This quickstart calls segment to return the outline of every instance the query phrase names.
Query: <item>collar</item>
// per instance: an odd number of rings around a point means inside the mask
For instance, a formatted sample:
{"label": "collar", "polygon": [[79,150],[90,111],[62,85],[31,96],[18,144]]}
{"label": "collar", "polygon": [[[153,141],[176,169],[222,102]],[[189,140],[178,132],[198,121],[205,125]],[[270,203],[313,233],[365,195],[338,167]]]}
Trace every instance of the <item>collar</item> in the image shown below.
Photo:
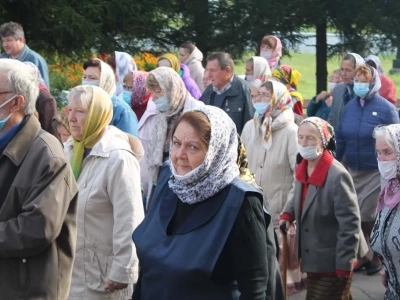
{"label": "collar", "polygon": [[231,88],[234,77],[234,75],[232,75],[232,76],[227,84],[220,90],[219,90],[214,86],[212,86],[213,90],[214,91],[219,95],[220,95],[224,93],[229,89]]}
{"label": "collar", "polygon": [[296,179],[300,181],[301,183],[306,184],[312,184],[321,188],[325,181],[330,167],[334,159],[329,150],[325,149],[316,167],[311,176],[307,178],[307,171],[308,161],[304,159],[302,161],[299,165],[296,171]]}
{"label": "collar", "polygon": [[8,144],[14,137],[18,132],[23,125],[24,124],[24,120],[21,121],[7,130],[4,134],[0,135],[0,150],[1,150],[5,149]]}
{"label": "collar", "polygon": [[18,60],[23,62],[24,61],[26,60],[26,56],[29,50],[29,47],[25,44],[23,48],[20,53],[16,59],[18,59]]}

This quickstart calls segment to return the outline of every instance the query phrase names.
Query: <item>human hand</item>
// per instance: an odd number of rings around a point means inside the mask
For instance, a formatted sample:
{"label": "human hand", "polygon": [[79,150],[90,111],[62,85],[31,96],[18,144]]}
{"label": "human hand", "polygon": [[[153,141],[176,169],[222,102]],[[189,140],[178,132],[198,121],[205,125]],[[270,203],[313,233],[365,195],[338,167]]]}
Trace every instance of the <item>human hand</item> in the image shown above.
{"label": "human hand", "polygon": [[112,291],[123,289],[127,287],[128,285],[128,284],[116,282],[109,279],[105,287],[105,291],[114,292]]}
{"label": "human hand", "polygon": [[328,107],[330,107],[332,104],[332,96],[328,96],[330,97],[326,98],[325,102]]}
{"label": "human hand", "polygon": [[279,227],[282,233],[286,234],[287,230],[288,231],[290,224],[290,222],[286,220],[279,220]]}
{"label": "human hand", "polygon": [[383,267],[380,271],[381,279],[381,281],[384,287],[387,288],[388,286],[388,280],[386,271]]}
{"label": "human hand", "polygon": [[331,95],[330,92],[324,91],[322,91],[322,92],[318,94],[315,100],[316,104],[317,103],[323,99],[324,99],[330,96]]}

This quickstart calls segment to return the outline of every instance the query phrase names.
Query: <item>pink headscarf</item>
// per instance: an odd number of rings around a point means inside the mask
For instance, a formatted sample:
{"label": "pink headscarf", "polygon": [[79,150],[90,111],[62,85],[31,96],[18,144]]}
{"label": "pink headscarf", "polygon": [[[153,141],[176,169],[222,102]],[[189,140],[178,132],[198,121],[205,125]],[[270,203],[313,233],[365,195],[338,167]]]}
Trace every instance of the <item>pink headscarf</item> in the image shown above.
{"label": "pink headscarf", "polygon": [[147,102],[152,96],[150,92],[146,87],[146,79],[149,73],[141,71],[133,71],[132,74],[133,78],[132,91],[131,102],[131,106],[139,120],[144,113],[147,107]]}
{"label": "pink headscarf", "polygon": [[277,68],[279,60],[282,56],[282,45],[281,41],[278,37],[270,35],[267,36],[263,37],[266,38],[274,38],[276,42],[276,45],[273,51],[271,56],[268,60],[269,65],[271,69]]}

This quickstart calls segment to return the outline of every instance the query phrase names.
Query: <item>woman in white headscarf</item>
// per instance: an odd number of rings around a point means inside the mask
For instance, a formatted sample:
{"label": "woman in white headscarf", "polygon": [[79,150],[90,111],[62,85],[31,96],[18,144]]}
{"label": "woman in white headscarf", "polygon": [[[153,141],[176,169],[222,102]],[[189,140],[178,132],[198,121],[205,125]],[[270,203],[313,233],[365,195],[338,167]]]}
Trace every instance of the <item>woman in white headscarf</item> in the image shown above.
{"label": "woman in white headscarf", "polygon": [[258,56],[254,56],[246,61],[246,65],[245,70],[246,68],[245,76],[246,74],[246,80],[251,83],[255,81],[259,81],[260,85],[266,81],[272,74],[272,73],[267,60],[262,57]]}
{"label": "woman in white headscarf", "polygon": [[144,195],[147,195],[148,204],[151,198],[151,193],[158,180],[159,172],[161,166],[169,157],[170,132],[177,119],[181,116],[183,112],[205,105],[200,101],[195,100],[187,90],[178,73],[170,67],[159,67],[148,74],[146,81],[146,86],[152,93],[152,100],[156,106],[158,112],[156,118],[154,127],[149,141],[148,150],[145,155],[143,165],[147,166],[142,172],[142,184],[144,191]]}

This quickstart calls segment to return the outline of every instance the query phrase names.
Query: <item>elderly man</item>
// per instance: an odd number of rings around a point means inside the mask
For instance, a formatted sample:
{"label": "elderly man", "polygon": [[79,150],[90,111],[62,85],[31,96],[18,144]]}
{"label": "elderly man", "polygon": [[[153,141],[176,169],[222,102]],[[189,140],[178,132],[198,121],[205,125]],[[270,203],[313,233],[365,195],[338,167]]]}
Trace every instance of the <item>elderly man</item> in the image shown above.
{"label": "elderly man", "polygon": [[76,240],[76,221],[77,187],[70,167],[67,162],[61,145],[55,137],[41,129],[39,121],[33,114],[35,110],[35,102],[39,93],[37,80],[27,66],[21,62],[7,59],[0,59],[0,255],[0,290],[2,299],[64,299],[68,298]]}
{"label": "elderly man", "polygon": [[95,58],[88,61],[83,64],[84,70],[82,80],[82,85],[94,85],[99,87],[106,91],[110,95],[113,106],[113,117],[110,124],[125,132],[137,137],[138,135],[138,120],[136,115],[128,104],[114,95],[116,91],[115,75],[112,69],[108,64],[103,62],[99,59]]}
{"label": "elderly man", "polygon": [[39,70],[41,75],[45,82],[47,88],[50,89],[49,74],[48,67],[46,62],[44,58],[39,54],[28,47],[25,42],[25,38],[23,28],[20,24],[13,22],[9,22],[3,24],[0,28],[0,36],[2,39],[2,45],[4,49],[5,53],[1,54],[0,58],[7,58],[16,59],[23,62],[27,61],[31,62],[37,66]]}
{"label": "elderly man", "polygon": [[247,121],[254,117],[254,110],[251,98],[250,86],[247,82],[234,75],[234,63],[231,57],[228,53],[217,52],[209,56],[206,69],[208,76],[212,83],[204,92],[200,100],[202,100],[205,104],[215,106],[221,108],[229,115],[236,125],[238,133],[241,134],[243,128]]}

